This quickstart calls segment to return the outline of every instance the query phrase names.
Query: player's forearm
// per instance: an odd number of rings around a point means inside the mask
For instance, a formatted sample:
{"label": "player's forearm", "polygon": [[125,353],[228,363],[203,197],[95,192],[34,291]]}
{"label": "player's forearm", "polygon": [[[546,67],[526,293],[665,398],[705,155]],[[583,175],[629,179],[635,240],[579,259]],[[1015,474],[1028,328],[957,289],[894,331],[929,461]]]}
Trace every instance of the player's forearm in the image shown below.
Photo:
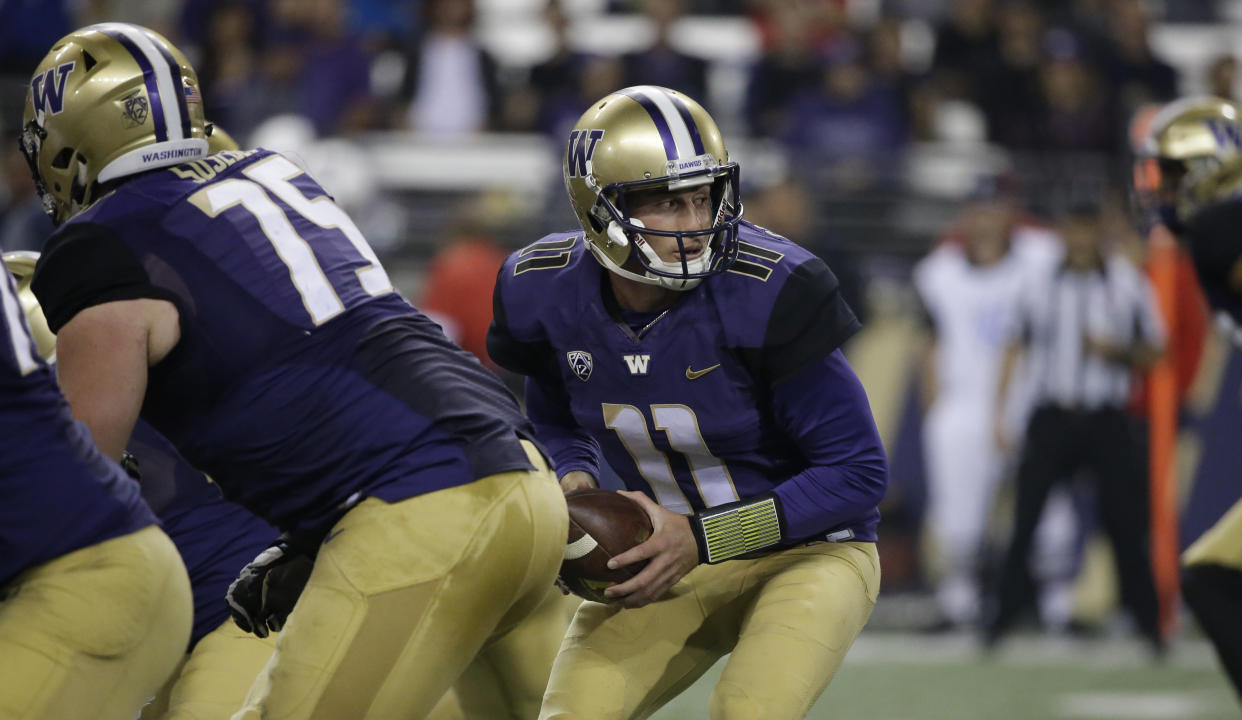
{"label": "player's forearm", "polygon": [[773,388],[773,406],[779,421],[807,459],[810,466],[783,481],[775,490],[781,500],[789,538],[809,537],[825,530],[865,518],[881,500],[886,492],[888,477],[887,459],[862,386],[842,355],[835,352],[818,366]]}
{"label": "player's forearm", "polygon": [[788,539],[802,539],[822,534],[828,530],[865,520],[883,498],[886,492],[888,471],[886,462],[881,457],[870,462],[861,462],[845,466],[813,466],[795,475],[777,487],[774,491],[781,500]]}

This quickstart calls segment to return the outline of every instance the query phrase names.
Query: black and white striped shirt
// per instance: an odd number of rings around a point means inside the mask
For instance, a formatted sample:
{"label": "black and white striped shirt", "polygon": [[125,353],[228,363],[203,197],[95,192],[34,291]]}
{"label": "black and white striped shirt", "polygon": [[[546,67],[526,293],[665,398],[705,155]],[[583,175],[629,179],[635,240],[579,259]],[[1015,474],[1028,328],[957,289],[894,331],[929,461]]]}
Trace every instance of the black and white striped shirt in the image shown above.
{"label": "black and white striped shirt", "polygon": [[1165,332],[1149,280],[1128,260],[1114,255],[1090,271],[1077,271],[1061,263],[1029,274],[1011,326],[1012,337],[1025,345],[1030,362],[1036,405],[1053,405],[1068,409],[1087,410],[1124,407],[1129,398],[1132,371],[1127,365],[1108,361],[1086,351],[1084,340],[1089,337],[1127,349],[1139,342],[1159,348],[1164,346]]}

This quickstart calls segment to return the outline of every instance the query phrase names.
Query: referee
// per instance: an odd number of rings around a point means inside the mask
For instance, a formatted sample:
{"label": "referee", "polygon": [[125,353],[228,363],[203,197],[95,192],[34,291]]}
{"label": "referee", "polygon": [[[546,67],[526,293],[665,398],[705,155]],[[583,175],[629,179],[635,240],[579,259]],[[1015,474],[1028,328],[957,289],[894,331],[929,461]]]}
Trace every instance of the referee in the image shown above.
{"label": "referee", "polygon": [[1031,273],[1016,308],[1002,370],[997,401],[1001,405],[1020,353],[1028,353],[1034,388],[1034,411],[1028,424],[1017,476],[1014,526],[991,612],[984,627],[984,643],[991,648],[1012,629],[1026,599],[1032,597],[1029,558],[1033,537],[1051,488],[1084,469],[1089,471],[1096,488],[1096,502],[1102,526],[1111,541],[1121,586],[1121,600],[1133,615],[1138,629],[1159,655],[1164,649],[1157,622],[1157,601],[1149,560],[1148,484],[1125,413],[1132,373],[1150,368],[1160,356],[1165,336],[1148,280],[1126,259],[1106,253],[1098,206],[1078,203],[1069,210],[1059,229],[1066,249],[1063,261]]}

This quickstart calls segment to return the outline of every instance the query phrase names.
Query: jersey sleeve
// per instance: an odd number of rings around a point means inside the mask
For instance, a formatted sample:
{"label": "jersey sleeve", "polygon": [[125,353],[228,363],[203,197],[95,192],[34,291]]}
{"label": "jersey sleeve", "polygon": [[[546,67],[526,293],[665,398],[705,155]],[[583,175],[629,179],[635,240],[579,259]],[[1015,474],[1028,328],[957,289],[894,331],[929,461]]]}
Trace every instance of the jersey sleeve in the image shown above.
{"label": "jersey sleeve", "polygon": [[778,294],[772,308],[764,337],[759,370],[769,383],[776,383],[827,357],[862,327],[854,313],[841,295],[838,279],[821,259],[812,257],[791,272]]}
{"label": "jersey sleeve", "polygon": [[72,223],[53,237],[39,259],[31,286],[43,309],[52,332],[57,332],[83,309],[110,302],[143,298],[162,299],[176,302],[174,295],[154,285],[136,253],[115,231],[101,225],[88,223]]}
{"label": "jersey sleeve", "polygon": [[533,425],[537,437],[547,450],[553,462],[558,479],[571,471],[585,471],[598,480],[600,448],[597,441],[575,421],[569,406],[569,399],[562,384],[528,376],[525,387],[527,414]]}
{"label": "jersey sleeve", "polygon": [[809,467],[780,483],[774,491],[780,498],[789,538],[799,539],[858,520],[874,510],[886,493],[888,481],[888,463],[863,386],[841,353],[836,351],[773,387],[773,414],[781,428],[795,443],[809,462]]}
{"label": "jersey sleeve", "polygon": [[523,376],[544,376],[556,370],[552,349],[545,339],[534,337],[518,337],[519,333],[512,328],[504,296],[504,290],[507,266],[502,266],[493,291],[493,318],[487,331],[486,344],[489,357],[500,367]]}
{"label": "jersey sleeve", "polygon": [[547,450],[560,477],[573,470],[586,471],[598,480],[599,446],[586,430],[576,423],[555,362],[555,352],[548,341],[528,331],[515,330],[510,323],[505,294],[506,265],[500,271],[493,294],[493,319],[487,333],[487,351],[493,362],[505,369],[526,377],[526,411],[537,437]]}

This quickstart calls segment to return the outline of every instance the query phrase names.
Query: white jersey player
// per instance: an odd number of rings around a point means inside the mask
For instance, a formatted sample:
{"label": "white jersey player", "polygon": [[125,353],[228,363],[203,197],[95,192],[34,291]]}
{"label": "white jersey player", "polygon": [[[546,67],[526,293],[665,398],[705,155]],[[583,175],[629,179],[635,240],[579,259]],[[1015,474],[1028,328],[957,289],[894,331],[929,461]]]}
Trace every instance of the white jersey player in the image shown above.
{"label": "white jersey player", "polygon": [[[1020,377],[1009,390],[1009,400],[1003,412],[996,411],[997,388],[1010,318],[1025,273],[1057,260],[1061,246],[1053,232],[1029,226],[1013,226],[1014,210],[1004,199],[972,203],[962,217],[962,241],[943,243],[917,264],[913,281],[923,303],[932,337],[924,361],[924,453],[929,487],[925,527],[932,549],[931,563],[938,572],[937,597],[944,625],[963,629],[978,623],[980,600],[979,573],[980,553],[998,489],[1012,448],[1023,433],[1030,407],[1029,394]],[[1054,493],[1040,528],[1035,571],[1045,589],[1040,605],[1045,625],[1060,626],[1068,621],[1071,602],[1070,583],[1075,564],[1073,507],[1068,493]]]}

